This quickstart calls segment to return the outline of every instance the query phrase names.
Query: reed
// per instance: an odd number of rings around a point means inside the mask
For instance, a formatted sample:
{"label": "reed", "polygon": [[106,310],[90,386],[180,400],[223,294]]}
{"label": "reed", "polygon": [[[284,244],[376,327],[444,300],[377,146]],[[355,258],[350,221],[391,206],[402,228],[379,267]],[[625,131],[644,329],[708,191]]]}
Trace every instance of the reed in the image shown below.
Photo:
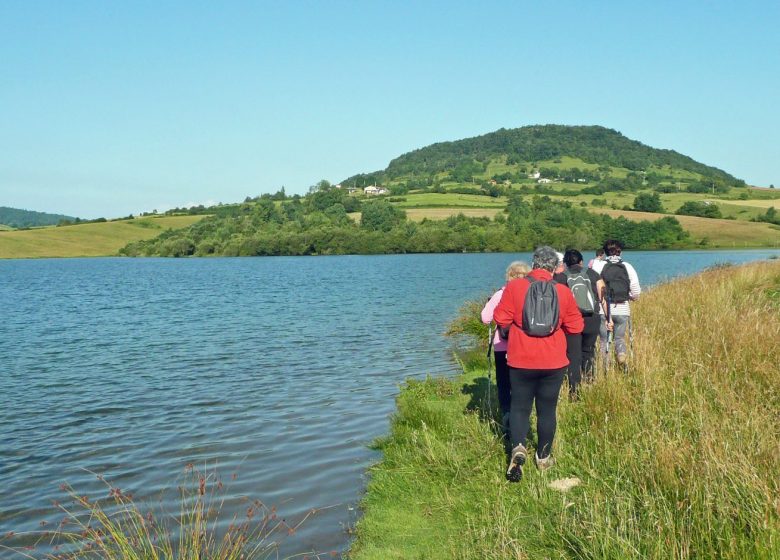
{"label": "reed", "polygon": [[[635,332],[633,354],[628,372],[601,372],[594,383],[584,388],[578,403],[561,398],[555,450],[558,465],[544,474],[527,464],[521,484],[506,483],[503,474],[506,465],[505,444],[490,414],[485,414],[486,366],[472,358],[463,361],[466,370],[460,379],[410,381],[401,392],[390,436],[378,443],[385,459],[373,469],[352,558],[587,558],[591,559],[780,558],[780,296],[780,263],[773,261],[737,267],[725,266],[650,289],[632,309]],[[552,481],[577,477],[582,483],[565,492],[549,487]]]}
{"label": "reed", "polygon": [[[152,506],[139,502],[129,493],[111,484],[100,475],[95,475],[105,486],[106,491],[100,498],[81,495],[66,483],[60,488],[66,494],[66,501],[55,504],[63,515],[55,528],[34,533],[9,533],[0,538],[0,556],[12,555],[18,558],[60,560],[251,560],[279,558],[279,543],[297,530],[314,511],[292,525],[277,515],[276,510],[258,501],[245,498],[227,499],[224,484],[213,469],[202,472],[188,464],[177,488],[179,512],[168,512],[162,503]],[[298,554],[297,558],[324,558],[324,554]]]}

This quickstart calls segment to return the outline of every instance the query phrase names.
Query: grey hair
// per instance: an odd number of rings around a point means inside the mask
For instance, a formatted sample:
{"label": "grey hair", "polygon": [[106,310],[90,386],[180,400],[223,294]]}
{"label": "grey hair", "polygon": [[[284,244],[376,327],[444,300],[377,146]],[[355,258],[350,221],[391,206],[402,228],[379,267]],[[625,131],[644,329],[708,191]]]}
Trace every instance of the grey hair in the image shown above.
{"label": "grey hair", "polygon": [[517,278],[521,278],[527,275],[527,273],[531,270],[529,265],[523,261],[514,261],[510,263],[506,270],[506,280],[509,281]]}
{"label": "grey hair", "polygon": [[533,258],[533,269],[543,269],[552,273],[559,264],[559,260],[557,252],[551,246],[540,246],[534,251]]}

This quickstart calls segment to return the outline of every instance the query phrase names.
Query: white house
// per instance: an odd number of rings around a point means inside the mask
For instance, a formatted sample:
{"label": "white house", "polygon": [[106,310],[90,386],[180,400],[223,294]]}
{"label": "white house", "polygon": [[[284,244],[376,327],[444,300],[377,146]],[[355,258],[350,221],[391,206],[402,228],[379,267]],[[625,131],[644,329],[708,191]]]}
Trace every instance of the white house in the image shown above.
{"label": "white house", "polygon": [[389,190],[384,187],[380,187],[373,185],[364,188],[364,193],[371,196],[378,195],[388,194]]}
{"label": "white house", "polygon": [[544,184],[552,183],[553,182],[551,179],[547,178],[538,178],[537,181],[537,183]]}
{"label": "white house", "polygon": [[541,176],[539,171],[533,171],[532,173],[528,174],[528,178],[535,179],[539,179],[540,177]]}

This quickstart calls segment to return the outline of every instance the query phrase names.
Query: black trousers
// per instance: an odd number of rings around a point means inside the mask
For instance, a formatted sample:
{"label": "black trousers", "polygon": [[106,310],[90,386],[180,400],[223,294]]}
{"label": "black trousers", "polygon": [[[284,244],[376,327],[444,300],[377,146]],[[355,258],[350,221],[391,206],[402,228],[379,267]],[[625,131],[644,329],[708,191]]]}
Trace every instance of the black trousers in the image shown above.
{"label": "black trousers", "polygon": [[570,363],[567,369],[567,376],[569,387],[569,392],[571,396],[575,396],[584,375],[586,381],[591,381],[593,377],[595,344],[599,335],[597,331],[593,333],[566,334],[567,348],[567,357]]}
{"label": "black trousers", "polygon": [[511,389],[509,377],[509,369],[506,358],[506,351],[495,351],[494,356],[496,375],[496,380],[499,404],[502,415],[510,412],[511,398]]}
{"label": "black trousers", "polygon": [[532,407],[535,402],[537,417],[538,447],[536,453],[539,458],[546,458],[550,454],[557,426],[556,416],[558,397],[566,368],[551,370],[510,368],[511,398],[510,425],[511,438],[513,448],[519,444],[525,445],[530,423],[530,418]]}

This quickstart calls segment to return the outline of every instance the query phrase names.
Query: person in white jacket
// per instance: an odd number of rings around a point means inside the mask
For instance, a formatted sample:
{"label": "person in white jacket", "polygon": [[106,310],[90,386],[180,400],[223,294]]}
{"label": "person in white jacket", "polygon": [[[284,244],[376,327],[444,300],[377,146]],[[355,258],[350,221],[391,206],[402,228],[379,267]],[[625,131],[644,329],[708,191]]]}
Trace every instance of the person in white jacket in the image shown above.
{"label": "person in white jacket", "polygon": [[[638,299],[641,293],[641,288],[637,272],[632,265],[622,259],[623,243],[617,240],[609,240],[604,243],[605,260],[595,260],[593,264],[593,270],[600,273],[607,287],[607,292],[605,296],[609,300],[610,319],[609,323],[602,307],[601,311],[602,318],[600,331],[601,353],[604,360],[608,359],[607,351],[609,330],[614,330],[614,346],[618,364],[625,364],[628,354],[626,336],[630,321],[630,302]],[[623,274],[620,268],[624,269],[627,276]],[[612,297],[610,293],[620,294]]]}
{"label": "person in white jacket", "polygon": [[[494,360],[496,372],[496,380],[499,404],[502,415],[502,423],[507,427],[511,401],[511,393],[508,367],[506,358],[507,348],[507,341],[501,337],[496,327],[493,340]],[[493,320],[493,313],[503,294],[505,288],[501,287],[486,303],[481,313],[481,319],[484,324],[490,324]],[[506,281],[524,277],[530,271],[530,267],[527,263],[520,261],[513,261],[506,270]]]}

